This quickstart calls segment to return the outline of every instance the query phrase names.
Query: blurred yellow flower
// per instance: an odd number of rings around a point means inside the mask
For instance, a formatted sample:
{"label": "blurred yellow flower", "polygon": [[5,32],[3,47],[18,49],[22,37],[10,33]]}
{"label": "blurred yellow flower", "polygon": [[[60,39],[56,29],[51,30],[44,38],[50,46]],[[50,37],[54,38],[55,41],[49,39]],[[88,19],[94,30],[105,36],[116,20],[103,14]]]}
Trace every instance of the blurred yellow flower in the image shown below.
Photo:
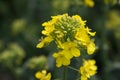
{"label": "blurred yellow flower", "polygon": [[18,19],[14,20],[12,24],[12,28],[11,28],[14,35],[19,34],[17,33],[23,32],[27,24],[27,21],[24,19]]}
{"label": "blurred yellow flower", "polygon": [[118,1],[116,0],[104,0],[104,3],[107,5],[114,5],[120,2],[119,1],[119,0]]}
{"label": "blurred yellow flower", "polygon": [[47,57],[43,56],[36,56],[38,57],[33,57],[28,60],[25,66],[29,69],[31,70],[38,69],[46,69],[48,67],[47,62],[48,64]]}
{"label": "blurred yellow flower", "polygon": [[[25,57],[25,52],[23,48],[19,45],[16,43],[11,43],[9,44],[8,44],[5,50],[2,50],[4,51],[0,53],[0,63],[1,63],[7,67],[9,68],[11,64],[12,67],[13,66],[17,66],[21,65],[23,60]],[[0,45],[1,45],[1,44],[0,43]],[[14,63],[14,64],[13,65],[13,63]]]}
{"label": "blurred yellow flower", "polygon": [[85,5],[89,7],[94,7],[94,5],[95,5],[93,0],[84,0]]}
{"label": "blurred yellow flower", "polygon": [[119,16],[120,12],[120,11],[116,10],[111,10],[108,15],[108,19],[106,20],[106,24],[105,24],[107,28],[108,29],[113,31],[115,35],[116,38],[119,39],[120,39],[120,14]]}
{"label": "blurred yellow flower", "polygon": [[80,67],[79,72],[81,75],[81,80],[89,80],[87,79],[91,77],[89,76],[92,76],[96,74],[97,66],[95,65],[96,61],[94,60],[87,60],[89,61],[85,60],[84,61],[83,66]]}
{"label": "blurred yellow flower", "polygon": [[35,76],[37,79],[44,80],[51,80],[51,73],[49,73],[47,74],[46,70],[42,70],[41,73],[39,70],[36,74],[35,72]]}
{"label": "blurred yellow flower", "polygon": [[119,26],[120,28],[120,14],[119,16],[120,11],[115,10],[111,10],[108,15],[108,20],[106,22],[106,27],[109,29],[118,29]]}

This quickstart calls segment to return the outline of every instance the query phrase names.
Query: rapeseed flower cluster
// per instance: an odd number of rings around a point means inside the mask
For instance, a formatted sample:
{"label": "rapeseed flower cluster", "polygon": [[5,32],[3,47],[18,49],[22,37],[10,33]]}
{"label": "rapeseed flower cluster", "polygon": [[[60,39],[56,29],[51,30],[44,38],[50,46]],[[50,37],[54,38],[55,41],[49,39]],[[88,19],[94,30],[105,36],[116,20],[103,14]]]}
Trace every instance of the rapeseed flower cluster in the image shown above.
{"label": "rapeseed flower cluster", "polygon": [[35,77],[40,80],[51,80],[51,73],[47,73],[47,71],[46,70],[42,70],[40,73],[40,71],[36,72]]}
{"label": "rapeseed flower cluster", "polygon": [[55,42],[57,46],[58,52],[53,53],[53,57],[56,58],[56,65],[57,67],[61,67],[62,65],[66,66],[70,64],[70,60],[74,57],[79,57],[80,55],[80,49],[81,47],[86,49],[88,54],[93,54],[96,48],[96,47],[93,40],[90,38],[95,35],[95,32],[89,32],[92,30],[90,29],[89,28],[84,25],[86,25],[86,21],[83,21],[81,17],[79,15],[75,15],[71,17],[66,14],[62,14],[64,15],[52,16],[52,20],[43,23],[42,26],[44,26],[44,30],[42,32],[43,35],[45,35],[44,39],[43,37],[42,37],[39,44],[38,43],[37,48],[41,48],[47,45],[51,42],[53,41]]}
{"label": "rapeseed flower cluster", "polygon": [[96,63],[95,60],[84,60],[83,66],[80,67],[79,72],[81,74],[81,78],[79,79],[84,80],[89,80],[87,79],[91,77],[89,76],[92,76],[96,74],[97,66],[94,64]]}
{"label": "rapeseed flower cluster", "polygon": [[[51,20],[47,22],[45,22],[41,25],[44,27],[44,31],[43,29],[42,34],[46,37],[41,37],[40,41],[37,45],[37,48],[41,48],[45,46],[50,44],[51,42],[55,42],[55,43],[57,47],[57,52],[55,52],[54,51],[53,56],[56,60],[56,65],[57,67],[66,66],[70,65],[71,61],[71,59],[76,57],[80,57],[80,55],[82,55],[81,49],[83,49],[85,50],[87,54],[85,55],[91,55],[95,52],[96,48],[96,46],[92,37],[94,37],[96,32],[91,32],[91,28],[90,30],[86,25],[86,21],[82,20],[82,18],[78,15],[69,16],[68,14],[64,14],[62,15],[54,16],[53,15]],[[95,60],[84,60],[83,67],[82,65],[78,71],[81,75],[81,80],[87,80],[91,76],[95,75],[97,68],[97,66],[95,64]],[[44,75],[45,80],[49,80],[50,78],[51,74],[49,74],[49,78],[48,74],[46,79],[46,72],[44,70],[43,72],[39,72],[39,74],[36,74],[36,77],[40,78],[40,80],[43,80],[41,77],[41,74]]]}

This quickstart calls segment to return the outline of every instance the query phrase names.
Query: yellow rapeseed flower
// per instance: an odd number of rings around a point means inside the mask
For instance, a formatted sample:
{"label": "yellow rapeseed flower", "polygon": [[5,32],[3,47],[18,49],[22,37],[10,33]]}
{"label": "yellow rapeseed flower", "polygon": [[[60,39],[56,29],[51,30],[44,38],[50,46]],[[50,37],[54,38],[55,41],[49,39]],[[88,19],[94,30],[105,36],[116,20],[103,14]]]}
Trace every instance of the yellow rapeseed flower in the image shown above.
{"label": "yellow rapeseed flower", "polygon": [[94,43],[90,38],[90,36],[95,36],[95,33],[97,32],[90,32],[90,30],[87,26],[87,28],[78,28],[77,32],[76,30],[75,38],[79,41],[80,41],[82,45],[86,46],[87,50],[88,55],[89,54],[93,54],[96,49],[96,47]]}
{"label": "yellow rapeseed flower", "polygon": [[95,5],[93,0],[84,0],[85,5],[89,7],[94,7],[94,5]]}
{"label": "yellow rapeseed flower", "polygon": [[62,67],[60,66],[65,65],[66,66],[70,64],[70,59],[73,57],[79,57],[80,55],[80,51],[78,47],[77,43],[70,41],[68,41],[66,42],[62,44],[61,44],[60,48],[63,49],[57,53],[55,53],[54,52],[53,57],[56,58],[56,66],[58,67]]}
{"label": "yellow rapeseed flower", "polygon": [[42,31],[42,34],[46,35],[50,35],[50,33],[54,30],[54,26],[53,23],[55,22],[50,21],[48,22],[46,22],[41,25],[44,26],[45,26],[45,30]]}
{"label": "yellow rapeseed flower", "polygon": [[83,21],[81,17],[78,15],[74,15],[73,14],[72,19],[76,20],[76,22],[80,22],[80,26],[79,24],[80,27],[84,27],[86,24],[85,25],[86,21]]}
{"label": "yellow rapeseed flower", "polygon": [[53,57],[56,58],[56,65],[57,67],[61,67],[62,65],[67,66],[70,64],[70,60],[72,57],[67,51],[63,50],[61,51],[57,52],[59,53],[55,53],[54,52]]}
{"label": "yellow rapeseed flower", "polygon": [[35,75],[35,77],[40,80],[51,80],[51,73],[49,73],[47,74],[46,70],[42,70],[41,73],[39,70]]}
{"label": "yellow rapeseed flower", "polygon": [[39,48],[41,48],[50,43],[53,39],[51,36],[47,36],[49,37],[42,38],[40,43],[38,43],[36,47]]}
{"label": "yellow rapeseed flower", "polygon": [[78,47],[77,43],[70,41],[68,41],[62,44],[62,46],[63,50],[67,51],[67,53],[75,57],[79,57],[80,55],[80,49]]}
{"label": "yellow rapeseed flower", "polygon": [[85,28],[78,28],[77,33],[76,31],[75,38],[83,43],[81,44],[83,45],[87,45],[87,44],[90,40],[90,39],[87,32]]}
{"label": "yellow rapeseed flower", "polygon": [[97,66],[94,64],[96,63],[95,60],[87,60],[89,61],[85,60],[84,61],[83,66],[80,67],[79,72],[81,75],[81,80],[89,80],[87,79],[96,74]]}
{"label": "yellow rapeseed flower", "polygon": [[93,54],[96,49],[96,47],[93,41],[90,41],[88,45],[87,43],[87,53],[89,54]]}

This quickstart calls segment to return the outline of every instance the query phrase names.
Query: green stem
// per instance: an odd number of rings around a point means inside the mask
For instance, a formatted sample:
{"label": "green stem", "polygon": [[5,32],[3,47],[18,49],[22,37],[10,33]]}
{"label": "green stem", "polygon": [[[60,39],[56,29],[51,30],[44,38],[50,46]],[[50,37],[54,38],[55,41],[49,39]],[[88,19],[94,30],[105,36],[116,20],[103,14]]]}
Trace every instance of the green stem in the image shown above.
{"label": "green stem", "polygon": [[63,80],[66,80],[66,71],[67,67],[64,66],[63,69]]}
{"label": "green stem", "polygon": [[67,67],[78,72],[79,70],[70,66]]}

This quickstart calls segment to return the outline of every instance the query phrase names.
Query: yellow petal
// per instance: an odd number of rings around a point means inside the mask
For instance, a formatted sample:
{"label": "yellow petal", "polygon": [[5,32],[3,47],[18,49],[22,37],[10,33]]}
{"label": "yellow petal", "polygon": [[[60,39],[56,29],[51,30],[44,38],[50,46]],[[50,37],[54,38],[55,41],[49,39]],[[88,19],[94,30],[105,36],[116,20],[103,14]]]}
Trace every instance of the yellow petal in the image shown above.
{"label": "yellow petal", "polygon": [[58,54],[57,53],[53,53],[53,57],[56,58],[58,57]]}
{"label": "yellow petal", "polygon": [[36,47],[39,48],[41,48],[45,45],[43,44],[45,43],[42,42],[38,43]]}
{"label": "yellow petal", "polygon": [[95,36],[96,32],[90,32],[88,33],[92,36]]}
{"label": "yellow petal", "polygon": [[71,53],[74,57],[79,57],[80,55],[80,50],[76,48],[72,48]]}
{"label": "yellow petal", "polygon": [[62,51],[63,53],[65,58],[67,59],[71,59],[73,57],[72,54],[71,55],[69,50],[64,50]]}
{"label": "yellow petal", "polygon": [[91,41],[87,46],[87,53],[91,55],[92,54],[93,54],[96,49],[96,47],[94,43],[94,42]]}
{"label": "yellow petal", "polygon": [[35,75],[36,78],[39,79],[43,76],[42,75],[41,72],[37,72]]}
{"label": "yellow petal", "polygon": [[57,67],[61,67],[62,65],[62,59],[61,58],[57,58],[56,61],[56,65]]}
{"label": "yellow petal", "polygon": [[87,27],[86,29],[87,33],[91,35],[91,36],[95,36],[96,32],[90,32],[90,30],[92,30]]}
{"label": "yellow petal", "polygon": [[86,45],[90,40],[90,39],[87,32],[85,28],[82,28],[78,29],[75,35],[75,38],[80,41],[81,41],[83,45]]}
{"label": "yellow petal", "polygon": [[41,48],[50,43],[53,39],[51,36],[47,36],[49,37],[41,38],[41,42],[39,44],[38,43],[36,47],[39,48]]}
{"label": "yellow petal", "polygon": [[63,61],[63,65],[68,66],[70,64],[70,60],[66,59],[64,60]]}
{"label": "yellow petal", "polygon": [[50,80],[51,78],[51,73],[48,73],[46,76],[46,80]]}
{"label": "yellow petal", "polygon": [[79,80],[88,80],[86,76],[81,76],[81,79]]}

